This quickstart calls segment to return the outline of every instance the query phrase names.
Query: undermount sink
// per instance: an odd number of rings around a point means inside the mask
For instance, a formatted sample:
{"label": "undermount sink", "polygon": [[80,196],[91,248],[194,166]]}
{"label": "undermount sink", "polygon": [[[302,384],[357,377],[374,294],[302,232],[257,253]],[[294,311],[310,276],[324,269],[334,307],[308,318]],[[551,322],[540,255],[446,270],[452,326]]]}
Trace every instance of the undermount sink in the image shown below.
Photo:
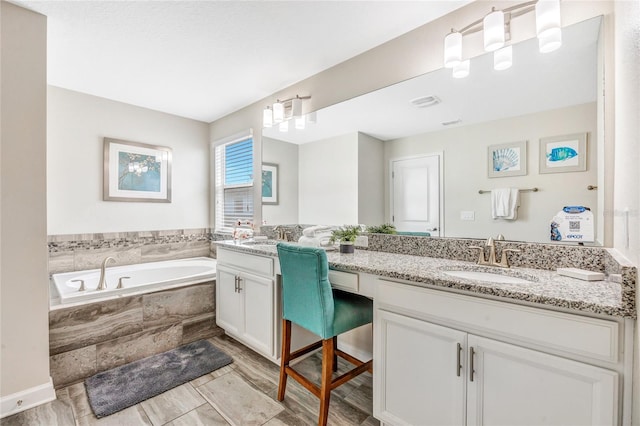
{"label": "undermount sink", "polygon": [[478,281],[509,284],[522,284],[531,283],[532,281],[517,277],[506,275],[487,272],[477,271],[456,270],[454,271],[442,271],[447,275],[460,278]]}

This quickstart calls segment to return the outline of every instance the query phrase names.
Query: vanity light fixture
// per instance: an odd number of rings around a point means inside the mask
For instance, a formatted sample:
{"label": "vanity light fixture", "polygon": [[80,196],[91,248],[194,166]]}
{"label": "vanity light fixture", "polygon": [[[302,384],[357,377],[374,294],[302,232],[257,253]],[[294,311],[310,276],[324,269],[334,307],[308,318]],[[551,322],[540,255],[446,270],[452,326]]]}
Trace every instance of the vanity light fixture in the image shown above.
{"label": "vanity light fixture", "polygon": [[276,101],[273,105],[273,122],[276,123],[280,123],[284,121],[284,105],[281,101]]}
{"label": "vanity light fixture", "polygon": [[456,78],[464,78],[468,76],[470,72],[470,60],[468,59],[466,60],[461,62],[457,66],[453,68],[453,77]]}
{"label": "vanity light fixture", "polygon": [[305,116],[301,116],[299,117],[295,117],[294,120],[295,124],[295,128],[298,130],[304,130],[306,126],[306,120]]}
{"label": "vanity light fixture", "polygon": [[500,10],[496,12],[495,8],[492,8],[492,12],[485,16],[483,20],[484,38],[484,47],[486,52],[494,51],[504,46],[505,40],[505,21],[504,12]]}
{"label": "vanity light fixture", "polygon": [[452,29],[450,34],[447,35],[444,40],[444,66],[447,68],[453,68],[461,62],[462,54],[462,35],[460,32],[456,32]]}
{"label": "vanity light fixture", "polygon": [[271,127],[275,124],[280,124],[292,118],[303,118],[302,107],[302,101],[311,98],[311,96],[302,96],[296,95],[295,97],[283,100],[278,99],[276,102],[271,105],[266,107],[263,111],[263,127]]}
{"label": "vanity light fixture", "polygon": [[263,127],[272,127],[273,125],[273,116],[272,111],[270,106],[267,106],[263,111]]}
{"label": "vanity light fixture", "polygon": [[541,53],[551,52],[559,48],[562,43],[561,16],[560,0],[532,0],[499,10],[493,9],[484,17],[457,31],[452,28],[450,33],[445,36],[444,43],[444,68],[453,68],[453,78],[463,78],[469,74],[469,67],[462,58],[462,41],[464,36],[481,31],[483,31],[484,50],[494,52],[494,69],[501,70],[509,68],[512,64],[512,47],[504,45],[511,39],[510,25],[513,18],[535,11],[536,19],[536,32],[539,43],[539,49]]}
{"label": "vanity light fixture", "polygon": [[498,71],[505,70],[512,66],[512,46],[508,45],[494,52],[494,69]]}

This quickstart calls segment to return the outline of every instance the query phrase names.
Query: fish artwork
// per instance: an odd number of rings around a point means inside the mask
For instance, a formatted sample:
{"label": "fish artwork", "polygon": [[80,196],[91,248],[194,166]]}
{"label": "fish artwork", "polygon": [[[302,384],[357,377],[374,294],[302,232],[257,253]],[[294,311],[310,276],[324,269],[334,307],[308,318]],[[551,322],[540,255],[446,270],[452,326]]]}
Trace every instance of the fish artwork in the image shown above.
{"label": "fish artwork", "polygon": [[550,153],[546,153],[547,160],[551,162],[559,162],[567,160],[578,156],[578,152],[572,148],[568,147],[558,147],[552,149]]}
{"label": "fish artwork", "polygon": [[511,148],[504,148],[493,151],[493,170],[497,172],[506,171],[518,166],[520,161],[519,154],[518,152]]}

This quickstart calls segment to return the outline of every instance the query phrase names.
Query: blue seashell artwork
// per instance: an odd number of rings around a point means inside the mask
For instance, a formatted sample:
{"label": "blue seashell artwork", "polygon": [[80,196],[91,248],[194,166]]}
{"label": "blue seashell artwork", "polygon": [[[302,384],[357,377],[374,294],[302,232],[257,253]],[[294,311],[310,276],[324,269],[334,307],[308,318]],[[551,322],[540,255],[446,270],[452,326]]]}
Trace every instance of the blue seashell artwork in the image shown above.
{"label": "blue seashell artwork", "polygon": [[572,148],[568,147],[558,147],[552,149],[550,153],[546,153],[547,160],[550,162],[561,162],[578,156],[578,152]]}
{"label": "blue seashell artwork", "polygon": [[500,172],[511,170],[515,168],[519,170],[520,158],[519,151],[512,148],[503,148],[495,150],[492,154],[493,158],[493,171]]}

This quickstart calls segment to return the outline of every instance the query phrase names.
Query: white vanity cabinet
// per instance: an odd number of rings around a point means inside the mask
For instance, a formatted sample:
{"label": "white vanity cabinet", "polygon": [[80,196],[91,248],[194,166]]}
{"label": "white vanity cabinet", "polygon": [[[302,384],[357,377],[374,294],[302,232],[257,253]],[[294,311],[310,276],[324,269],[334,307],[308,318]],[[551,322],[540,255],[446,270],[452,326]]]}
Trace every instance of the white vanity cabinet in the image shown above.
{"label": "white vanity cabinet", "polygon": [[275,283],[273,259],[268,257],[236,252],[230,250],[218,249],[217,258],[216,303],[216,322],[228,334],[255,350],[270,358],[274,359],[275,309],[276,304],[275,295]]}
{"label": "white vanity cabinet", "polygon": [[386,424],[395,425],[568,425],[619,425],[619,374],[615,370],[619,360],[618,341],[619,323],[489,300],[380,280],[375,300],[374,337],[374,416]]}

